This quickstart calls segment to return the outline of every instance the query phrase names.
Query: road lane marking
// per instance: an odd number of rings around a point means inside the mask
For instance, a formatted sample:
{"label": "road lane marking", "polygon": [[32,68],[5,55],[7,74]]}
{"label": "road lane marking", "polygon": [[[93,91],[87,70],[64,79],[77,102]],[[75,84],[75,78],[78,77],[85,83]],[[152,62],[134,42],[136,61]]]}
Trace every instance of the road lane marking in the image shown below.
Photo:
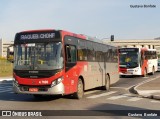
{"label": "road lane marking", "polygon": [[157,76],[150,79],[151,80],[146,80],[142,82],[137,84],[134,88],[135,91],[136,89],[139,93],[139,90],[137,89],[139,86],[149,82],[157,79],[158,78],[160,78],[160,76]]}
{"label": "road lane marking", "polygon": [[12,88],[12,86],[7,86],[9,87],[0,87],[0,89],[3,89]]}
{"label": "road lane marking", "polygon": [[3,86],[5,87],[0,87],[0,89],[12,88],[12,86]]}
{"label": "road lane marking", "polygon": [[4,91],[0,91],[0,93],[2,93],[11,91],[13,90],[2,90]]}
{"label": "road lane marking", "polygon": [[148,77],[141,77],[144,78],[150,78]]}
{"label": "road lane marking", "polygon": [[88,91],[84,93],[85,95],[95,93],[102,92],[99,90],[94,90],[92,91]]}
{"label": "road lane marking", "polygon": [[133,98],[126,100],[129,101],[137,101],[143,99],[138,97],[133,97]]}
{"label": "road lane marking", "polygon": [[133,98],[133,94],[127,93],[126,94],[122,94],[122,95],[130,97],[132,96]]}
{"label": "road lane marking", "polygon": [[0,88],[0,92],[3,91],[10,90],[14,90],[11,88],[6,88],[8,89],[6,89],[1,90]]}
{"label": "road lane marking", "polygon": [[105,96],[116,93],[118,91],[110,91],[112,92],[108,92],[100,94],[87,97],[88,98],[96,98],[100,97]]}
{"label": "road lane marking", "polygon": [[14,92],[6,92],[9,93],[14,94]]}
{"label": "road lane marking", "polygon": [[0,86],[14,86],[12,85],[8,85],[6,84],[4,85],[5,84],[1,85]]}
{"label": "road lane marking", "polygon": [[150,101],[153,103],[160,103],[160,101],[154,100]]}
{"label": "road lane marking", "polygon": [[139,95],[146,96],[152,95],[154,93],[160,93],[160,91],[158,90],[139,90],[138,93]]}
{"label": "road lane marking", "polygon": [[14,81],[4,81],[6,82],[0,81],[1,86],[2,85],[6,85],[14,83],[12,82]]}
{"label": "road lane marking", "polygon": [[12,86],[14,85],[9,85],[7,84],[3,85],[5,84],[1,85],[0,86],[0,87],[7,86]]}
{"label": "road lane marking", "polygon": [[131,88],[136,86],[137,85],[133,85],[126,88],[126,90],[132,89]]}
{"label": "road lane marking", "polygon": [[113,96],[109,98],[106,99],[108,100],[114,100],[127,97],[129,96],[125,95],[120,95],[118,96]]}
{"label": "road lane marking", "polygon": [[111,87],[112,90],[112,88],[115,89],[125,89],[126,90],[128,88],[120,87]]}

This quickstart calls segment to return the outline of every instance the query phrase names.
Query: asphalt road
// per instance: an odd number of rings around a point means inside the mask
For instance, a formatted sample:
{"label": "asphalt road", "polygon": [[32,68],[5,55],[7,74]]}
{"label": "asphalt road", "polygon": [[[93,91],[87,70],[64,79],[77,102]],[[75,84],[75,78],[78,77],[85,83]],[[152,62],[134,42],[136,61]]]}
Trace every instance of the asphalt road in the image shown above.
{"label": "asphalt road", "polygon": [[[143,98],[135,94],[129,92],[129,89],[134,86],[141,82],[155,78],[155,76],[159,76],[160,72],[156,72],[154,76],[150,75],[149,76],[144,78],[142,77],[132,77],[120,78],[119,82],[111,86],[111,88],[109,92],[107,92],[103,91],[98,88],[93,90],[86,91],[83,99],[80,100],[74,99],[70,96],[58,96],[44,97],[44,99],[35,99],[32,95],[14,94],[12,91],[12,81],[11,81],[0,83],[0,109],[3,110],[72,110],[71,114],[80,115],[84,116],[90,113],[90,112],[85,111],[79,112],[73,111],[76,110],[96,110],[90,114],[93,115],[97,115],[98,116],[97,112],[100,112],[101,117],[101,119],[103,114],[104,110],[110,110],[114,111],[109,113],[111,114],[117,113],[117,110],[125,110],[123,111],[132,110],[159,110],[160,105],[160,101],[152,100],[154,99]],[[57,116],[61,116],[61,112],[58,112]],[[50,112],[53,113],[55,112]],[[94,117],[97,118],[99,117]]]}

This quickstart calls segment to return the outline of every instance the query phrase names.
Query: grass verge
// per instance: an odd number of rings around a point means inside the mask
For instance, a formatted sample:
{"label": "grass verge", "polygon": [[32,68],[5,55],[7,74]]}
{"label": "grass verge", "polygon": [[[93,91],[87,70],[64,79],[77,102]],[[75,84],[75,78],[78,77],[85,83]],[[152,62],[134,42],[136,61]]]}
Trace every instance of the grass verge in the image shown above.
{"label": "grass verge", "polygon": [[13,72],[13,64],[6,60],[0,60],[0,77],[8,77],[12,76]]}

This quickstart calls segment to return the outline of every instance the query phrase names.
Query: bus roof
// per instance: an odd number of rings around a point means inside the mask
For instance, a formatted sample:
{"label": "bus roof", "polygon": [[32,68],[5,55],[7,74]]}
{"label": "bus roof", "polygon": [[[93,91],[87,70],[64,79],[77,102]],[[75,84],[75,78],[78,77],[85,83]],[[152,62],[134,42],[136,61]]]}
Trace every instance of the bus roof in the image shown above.
{"label": "bus roof", "polygon": [[78,34],[71,32],[63,30],[49,29],[39,29],[37,30],[28,30],[20,32],[19,32],[16,34],[27,33],[41,32],[45,32],[49,31],[47,32],[57,31],[62,32],[66,35],[68,35],[79,38],[86,40],[92,41],[95,42],[102,44],[113,46],[116,47],[114,45],[106,43],[99,39],[95,37],[88,36],[83,34]]}

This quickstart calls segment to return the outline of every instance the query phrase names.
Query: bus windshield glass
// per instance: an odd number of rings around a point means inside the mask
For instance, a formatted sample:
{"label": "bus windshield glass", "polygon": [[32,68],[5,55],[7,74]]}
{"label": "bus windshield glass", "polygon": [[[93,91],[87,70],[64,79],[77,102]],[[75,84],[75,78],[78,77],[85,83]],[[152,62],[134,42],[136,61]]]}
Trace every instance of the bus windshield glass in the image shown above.
{"label": "bus windshield glass", "polygon": [[124,68],[122,67],[129,68],[134,68],[138,67],[138,63],[139,65],[138,61],[139,57],[138,59],[138,52],[120,52],[119,56],[120,58],[119,57],[120,61],[119,64],[120,62],[120,67],[121,67]]}
{"label": "bus windshield glass", "polygon": [[61,42],[52,42],[48,43],[37,43],[19,44],[15,45],[15,58],[14,69],[19,70],[50,70],[59,69],[63,68],[63,63],[62,50],[62,46]]}

